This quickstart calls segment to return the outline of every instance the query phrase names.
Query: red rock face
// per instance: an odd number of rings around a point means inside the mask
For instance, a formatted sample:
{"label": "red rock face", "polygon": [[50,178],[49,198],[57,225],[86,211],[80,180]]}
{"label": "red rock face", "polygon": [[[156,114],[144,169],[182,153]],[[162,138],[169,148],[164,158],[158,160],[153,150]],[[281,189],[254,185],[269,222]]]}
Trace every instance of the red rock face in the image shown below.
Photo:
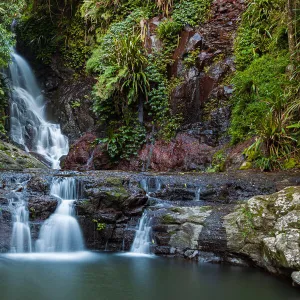
{"label": "red rock face", "polygon": [[[215,0],[212,4],[209,20],[196,29],[186,26],[180,36],[180,42],[173,56],[174,63],[170,68],[170,76],[185,78],[184,81],[173,92],[171,99],[171,104],[172,110],[175,114],[182,113],[184,125],[203,121],[204,108],[206,104],[213,101],[217,90],[224,102],[222,105],[226,107],[226,100],[227,96],[225,91],[219,88],[229,88],[221,86],[222,80],[234,70],[233,57],[232,59],[234,35],[239,18],[245,7],[245,0]],[[184,66],[184,61],[194,49],[200,51],[195,62],[195,66],[190,67]]]}
{"label": "red rock face", "polygon": [[64,164],[63,169],[70,170],[100,170],[111,169],[112,167],[109,157],[105,149],[105,145],[97,145],[95,146],[93,142],[95,141],[96,137],[93,133],[87,133],[79,139],[72,145],[68,154],[65,160],[64,159]]}
{"label": "red rock face", "polygon": [[86,133],[84,136],[79,139],[72,145],[68,154],[64,162],[64,169],[76,170],[83,169],[87,169],[87,165],[88,161],[91,156],[93,150],[92,143],[96,138],[95,134],[90,133]]}
{"label": "red rock face", "polygon": [[116,167],[121,170],[126,170],[139,171],[148,169],[154,171],[165,171],[180,170],[184,171],[191,170],[202,170],[211,163],[212,157],[215,152],[214,148],[205,144],[201,144],[199,140],[185,133],[177,134],[177,138],[169,143],[159,140],[153,145],[146,144],[140,151],[138,157],[129,162],[123,161]]}

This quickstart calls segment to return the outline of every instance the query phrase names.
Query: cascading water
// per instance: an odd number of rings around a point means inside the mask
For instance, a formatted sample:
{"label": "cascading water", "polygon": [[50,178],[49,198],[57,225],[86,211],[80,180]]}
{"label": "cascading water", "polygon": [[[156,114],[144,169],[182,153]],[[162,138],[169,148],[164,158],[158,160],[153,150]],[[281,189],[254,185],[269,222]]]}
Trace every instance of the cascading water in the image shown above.
{"label": "cascading water", "polygon": [[150,236],[151,230],[151,218],[149,215],[148,211],[145,211],[142,216],[139,223],[139,227],[137,231],[136,232],[135,238],[130,252],[140,254],[150,254],[150,250],[151,240]]}
{"label": "cascading water", "polygon": [[[151,232],[152,228],[151,226],[152,216],[151,218],[152,212],[149,210],[145,210],[139,222],[139,226],[137,230],[135,236],[130,252],[136,254],[151,254],[150,248],[151,242]],[[140,181],[141,186],[145,191],[149,199],[153,198],[148,194],[152,192],[154,193],[159,190],[160,190],[162,185],[161,180],[157,177],[149,177]]]}
{"label": "cascading water", "polygon": [[197,187],[195,191],[195,201],[200,201],[200,196],[201,188],[199,187]]}
{"label": "cascading water", "polygon": [[9,205],[11,209],[13,221],[13,229],[11,243],[11,252],[16,253],[32,252],[32,245],[31,234],[29,224],[29,213],[27,209],[27,204],[25,200],[24,195],[23,189],[25,188],[22,184],[18,184],[21,185],[8,196],[9,201]]}
{"label": "cascading water", "polygon": [[74,215],[74,210],[73,205],[75,200],[78,199],[78,195],[75,178],[62,178],[60,179],[54,179],[51,188],[51,195],[59,199],[61,202],[55,212],[43,225],[40,232],[39,238],[36,243],[36,248],[37,252],[67,252],[82,251],[84,248],[84,243],[80,227]]}
{"label": "cascading water", "polygon": [[11,80],[12,96],[11,94],[10,130],[10,134],[13,141],[23,146],[26,151],[34,152],[40,155],[51,168],[60,169],[60,158],[68,154],[69,148],[68,139],[62,133],[59,125],[47,122],[44,110],[45,106],[44,100],[33,73],[27,62],[19,55],[14,51],[11,53],[12,61],[9,67],[9,77]]}

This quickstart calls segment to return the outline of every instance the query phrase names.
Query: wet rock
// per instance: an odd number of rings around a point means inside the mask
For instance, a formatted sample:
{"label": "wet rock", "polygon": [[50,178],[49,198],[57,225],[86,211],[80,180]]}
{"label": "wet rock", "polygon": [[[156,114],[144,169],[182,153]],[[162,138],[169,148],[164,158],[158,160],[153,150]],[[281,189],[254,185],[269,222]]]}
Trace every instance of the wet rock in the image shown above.
{"label": "wet rock", "polygon": [[[123,249],[129,249],[133,240],[135,232],[126,228],[127,225],[134,216],[140,217],[143,212],[143,208],[146,203],[147,199],[143,190],[139,188],[139,181],[130,180],[117,176],[109,176],[105,178],[99,178],[94,182],[88,179],[88,185],[86,183],[83,191],[85,200],[76,201],[76,208],[80,224],[83,229],[83,233],[88,245],[93,249],[115,251],[119,251]],[[138,223],[138,217],[134,224],[134,226]]]}
{"label": "wet rock", "polygon": [[106,150],[106,145],[101,144],[96,146],[93,154],[92,167],[93,169],[98,170],[103,170],[112,169],[113,167],[113,165],[109,156]]}
{"label": "wet rock", "polygon": [[31,178],[27,184],[27,189],[31,190],[30,191],[42,193],[44,194],[48,194],[49,193],[49,189],[50,187],[48,181],[44,178],[42,178],[38,176],[35,176]]}
{"label": "wet rock", "polygon": [[181,188],[166,188],[164,189],[159,191],[153,194],[154,197],[161,199],[173,201],[184,200],[188,201],[191,200],[195,200],[195,191],[193,190],[189,190]]}
{"label": "wet rock", "polygon": [[154,249],[154,254],[159,255],[167,255],[171,253],[170,248],[171,247],[161,246],[156,246]]}
{"label": "wet rock", "polygon": [[9,210],[5,208],[1,208],[0,213],[0,252],[7,252],[10,250],[11,244],[11,235],[13,227],[12,224],[12,218],[11,214]]}
{"label": "wet rock", "polygon": [[[153,221],[157,225],[152,227],[154,239],[159,248],[162,247],[167,247],[175,249],[175,253],[183,253],[189,250],[198,250],[198,241],[199,235],[203,228],[206,218],[210,215],[211,211],[208,207],[179,207],[168,209],[162,216],[154,217],[158,219]],[[156,249],[155,252],[160,251]]]}
{"label": "wet rock", "polygon": [[96,135],[90,133],[86,133],[72,145],[68,154],[64,159],[63,168],[67,170],[94,170],[111,169],[113,165],[110,160],[109,156],[104,145],[103,144],[95,145]]}
{"label": "wet rock", "polygon": [[58,203],[57,199],[55,199],[49,196],[43,196],[41,197],[37,196],[29,199],[28,204],[28,208],[30,215],[30,220],[33,221],[43,221],[49,218],[51,214],[53,214],[57,207]]}
{"label": "wet rock", "polygon": [[300,272],[293,272],[291,278],[292,276],[293,282],[293,284],[296,286],[300,287]]}
{"label": "wet rock", "polygon": [[91,144],[95,141],[96,137],[94,134],[90,133],[86,133],[86,134],[76,141],[76,143],[72,145],[68,154],[64,161],[63,165],[64,169],[68,169],[75,170],[87,168],[87,165],[88,161],[92,154],[94,146]]}
{"label": "wet rock", "polygon": [[[56,77],[60,78],[59,85],[50,83],[49,81],[49,77],[42,77],[42,81],[45,86],[52,86],[52,89],[47,89],[45,95],[48,101],[47,109],[50,115],[55,116],[54,121],[61,125],[63,133],[68,136],[70,143],[72,143],[86,132],[91,132],[97,130],[98,128],[96,124],[96,118],[91,109],[92,103],[90,95],[94,82],[93,78],[86,76],[82,76],[74,80],[73,73],[65,73],[60,71],[62,65],[57,64],[56,67],[52,64],[52,70],[45,71],[48,75],[53,73],[53,69],[57,73]],[[57,107],[61,108],[58,111]],[[63,73],[65,76],[61,77]]]}

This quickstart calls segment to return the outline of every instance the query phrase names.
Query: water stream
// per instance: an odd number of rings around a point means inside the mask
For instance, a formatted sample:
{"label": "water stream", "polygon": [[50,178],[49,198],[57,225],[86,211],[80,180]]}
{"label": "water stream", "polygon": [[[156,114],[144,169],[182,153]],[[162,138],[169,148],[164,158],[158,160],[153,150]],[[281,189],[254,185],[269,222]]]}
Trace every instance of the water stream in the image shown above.
{"label": "water stream", "polygon": [[130,252],[132,253],[141,254],[151,254],[150,250],[151,240],[150,236],[151,230],[151,217],[150,213],[146,210],[145,210],[139,222],[139,227],[136,232],[135,238],[132,245]]}
{"label": "water stream", "polygon": [[28,152],[37,153],[47,165],[54,169],[60,169],[60,157],[68,154],[69,146],[67,137],[63,135],[59,124],[52,124],[46,120],[45,107],[45,102],[32,71],[26,60],[14,51],[11,53],[12,61],[9,67],[9,74],[11,89],[10,122],[10,135],[13,141],[22,146]]}
{"label": "water stream", "polygon": [[78,197],[76,182],[74,178],[58,178],[53,181],[50,194],[58,199],[60,203],[55,212],[47,221],[45,221],[40,231],[39,238],[36,243],[36,248],[37,252],[69,252],[82,251],[84,248],[84,244],[81,230],[74,213],[74,202]]}
{"label": "water stream", "polygon": [[[150,246],[152,242],[151,237],[151,224],[153,211],[146,209],[143,214],[140,220],[130,252],[134,254],[150,254],[151,252]],[[149,193],[153,192],[154,193],[160,190],[162,186],[161,182],[159,177],[151,177],[142,179],[140,183],[142,188],[144,189],[149,199],[151,196]]]}
{"label": "water stream", "polygon": [[24,193],[24,189],[26,188],[26,183],[17,183],[18,187],[14,190],[8,195],[9,204],[12,215],[13,223],[13,227],[11,243],[11,252],[14,253],[32,252],[32,242],[30,229],[29,222],[29,213],[27,208],[27,204]]}
{"label": "water stream", "polygon": [[[51,123],[47,121],[45,111],[46,105],[35,77],[29,65],[22,56],[13,51],[11,52],[12,61],[9,67],[8,77],[10,78],[11,91],[10,120],[10,134],[13,141],[22,146],[28,152],[36,153],[40,159],[53,169],[60,169],[60,157],[68,154],[69,146],[67,137],[62,134],[60,125]],[[54,214],[48,220],[44,222],[40,232],[39,239],[36,243],[36,251],[41,252],[62,252],[79,251],[83,249],[84,245],[80,227],[74,215],[73,203],[77,199],[75,179],[67,178],[53,181],[50,194],[58,199],[60,203]],[[30,229],[28,221],[29,215],[26,202],[23,198],[22,194],[14,192],[11,202],[13,214],[13,227],[11,251],[17,253],[25,253],[32,252],[32,246]]]}

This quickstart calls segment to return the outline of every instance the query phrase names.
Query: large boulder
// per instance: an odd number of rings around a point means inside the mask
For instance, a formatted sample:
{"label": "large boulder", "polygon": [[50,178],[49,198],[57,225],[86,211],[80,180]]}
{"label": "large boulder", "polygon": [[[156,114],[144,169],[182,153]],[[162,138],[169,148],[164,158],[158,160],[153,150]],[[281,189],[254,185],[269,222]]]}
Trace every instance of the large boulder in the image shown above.
{"label": "large boulder", "polygon": [[288,187],[278,192],[268,196],[255,196],[246,202],[237,206],[234,212],[225,217],[224,225],[226,229],[227,237],[227,245],[230,251],[249,257],[255,264],[277,274],[291,274],[291,271],[300,271],[300,187]]}
{"label": "large boulder", "polygon": [[146,197],[145,193],[139,186],[138,182],[127,178],[115,176],[110,177],[98,178],[95,182],[87,180],[83,192],[84,200],[77,201],[76,208],[79,221],[83,232],[87,247],[92,249],[117,251],[124,250],[129,250],[131,245],[136,231],[127,230],[127,226],[132,220],[135,227],[146,203],[148,198]]}

